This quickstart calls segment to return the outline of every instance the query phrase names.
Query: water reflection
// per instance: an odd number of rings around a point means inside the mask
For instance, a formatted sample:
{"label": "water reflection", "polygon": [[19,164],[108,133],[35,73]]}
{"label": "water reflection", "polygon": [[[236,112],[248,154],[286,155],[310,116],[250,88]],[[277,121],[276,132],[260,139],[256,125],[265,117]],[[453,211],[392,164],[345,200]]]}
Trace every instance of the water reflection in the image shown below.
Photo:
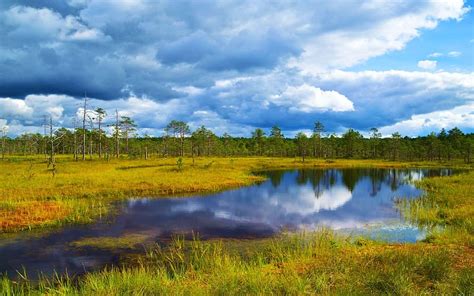
{"label": "water reflection", "polygon": [[450,170],[405,170],[383,169],[314,169],[309,170],[275,171],[266,173],[269,179],[261,184],[223,192],[217,194],[197,196],[190,198],[144,199],[132,199],[119,205],[120,213],[109,222],[100,221],[94,224],[85,226],[70,226],[44,237],[20,239],[12,243],[0,245],[0,272],[7,272],[11,275],[23,266],[30,273],[40,271],[50,273],[54,270],[76,273],[100,267],[106,264],[117,263],[121,255],[131,250],[102,250],[90,247],[80,248],[71,248],[71,242],[87,237],[117,237],[129,234],[143,234],[151,241],[165,242],[172,236],[179,233],[190,237],[198,232],[202,239],[215,238],[249,238],[268,237],[282,230],[314,229],[323,226],[351,233],[367,233],[375,238],[379,234],[385,235],[384,239],[404,241],[416,241],[424,236],[417,228],[403,222],[393,205],[393,197],[411,198],[421,194],[420,190],[415,188],[412,181],[428,176],[452,174]]}
{"label": "water reflection", "polygon": [[[309,229],[324,226],[336,229],[347,228],[359,228],[369,224],[380,223],[386,221],[402,221],[393,206],[393,197],[409,198],[420,195],[420,191],[414,187],[411,181],[422,178],[426,172],[422,170],[340,169],[329,170],[310,170],[276,171],[267,173],[270,181],[254,186],[194,199],[168,200],[166,212],[182,218],[189,216],[189,221],[182,219],[178,230],[184,232],[190,228],[201,233],[205,237],[214,237],[215,233],[207,232],[207,225],[228,223],[245,228],[245,224],[262,225],[259,229],[270,229],[270,233],[283,229]],[[163,210],[163,204],[154,201],[145,200],[146,207],[153,208],[152,213]],[[144,201],[137,200],[129,202],[128,209],[134,212],[134,207]],[[196,223],[196,215],[203,214],[207,218]],[[263,235],[250,228],[248,235],[252,232],[256,236]],[[138,211],[143,212],[142,207]]]}

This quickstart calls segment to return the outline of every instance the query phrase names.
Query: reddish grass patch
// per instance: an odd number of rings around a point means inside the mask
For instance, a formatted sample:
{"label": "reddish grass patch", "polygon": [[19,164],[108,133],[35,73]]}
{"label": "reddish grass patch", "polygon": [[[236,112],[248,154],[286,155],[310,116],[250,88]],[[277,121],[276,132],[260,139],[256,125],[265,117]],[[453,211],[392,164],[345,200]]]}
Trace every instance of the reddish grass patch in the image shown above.
{"label": "reddish grass patch", "polygon": [[17,205],[12,209],[8,209],[0,210],[0,232],[12,231],[16,230],[25,229],[45,224],[53,223],[65,218],[70,212],[70,210],[57,202],[51,201],[46,201],[42,202],[38,201],[34,201],[30,202],[23,202]]}

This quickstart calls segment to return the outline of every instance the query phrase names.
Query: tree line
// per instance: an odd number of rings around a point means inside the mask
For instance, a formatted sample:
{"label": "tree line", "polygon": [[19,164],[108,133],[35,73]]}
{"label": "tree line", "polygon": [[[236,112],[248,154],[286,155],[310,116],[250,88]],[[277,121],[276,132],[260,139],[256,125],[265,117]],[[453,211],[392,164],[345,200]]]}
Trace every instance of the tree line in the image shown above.
{"label": "tree line", "polygon": [[[368,137],[364,137],[359,131],[350,128],[340,136],[333,133],[326,133],[323,123],[316,121],[310,135],[299,131],[294,138],[285,137],[278,126],[273,126],[268,133],[260,128],[255,129],[248,137],[233,137],[226,133],[219,137],[210,129],[202,126],[193,131],[186,122],[173,120],[164,128],[164,135],[160,137],[144,136],[137,137],[137,125],[133,119],[127,116],[119,116],[117,109],[113,115],[109,117],[104,109],[87,110],[87,99],[85,99],[80,124],[74,119],[74,128],[53,128],[52,118],[45,122],[45,133],[26,133],[16,137],[9,137],[5,129],[2,130],[1,154],[3,159],[9,155],[23,155],[44,154],[54,165],[54,154],[70,154],[76,161],[96,158],[105,159],[125,157],[130,158],[140,158],[176,156],[180,157],[187,156],[193,157],[212,156],[261,156],[284,157],[300,157],[304,162],[306,158],[342,158],[381,159],[407,161],[423,160],[432,161],[449,161],[455,159],[461,159],[468,163],[472,161],[474,142],[474,134],[465,134],[458,128],[447,130],[443,129],[437,133],[433,132],[426,136],[411,137],[403,136],[397,132],[388,137],[382,137],[377,128],[372,128]],[[109,133],[104,132],[107,126]]]}

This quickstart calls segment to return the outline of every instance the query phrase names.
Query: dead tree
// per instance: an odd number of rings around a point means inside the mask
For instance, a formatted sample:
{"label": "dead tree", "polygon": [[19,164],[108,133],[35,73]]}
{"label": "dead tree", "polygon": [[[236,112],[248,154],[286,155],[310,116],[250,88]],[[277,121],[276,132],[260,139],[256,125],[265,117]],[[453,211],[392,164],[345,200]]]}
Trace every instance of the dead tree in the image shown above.
{"label": "dead tree", "polygon": [[82,160],[84,161],[86,158],[86,123],[87,105],[87,97],[86,94],[84,98],[83,113],[83,122],[82,128],[83,136],[82,155]]}
{"label": "dead tree", "polygon": [[74,128],[73,132],[74,152],[74,160],[77,161],[78,159],[77,141],[77,128],[76,115],[73,120],[73,128]]}
{"label": "dead tree", "polygon": [[120,146],[120,126],[119,117],[117,109],[116,110],[116,117],[115,128],[115,132],[114,137],[115,135],[116,153],[116,157],[119,158],[120,154],[120,150],[119,152]]}
{"label": "dead tree", "polygon": [[99,140],[98,138],[99,144],[98,148],[99,160],[102,156],[102,131],[101,127],[102,121],[106,116],[106,112],[105,110],[101,108],[97,108],[95,111],[96,115],[97,113],[98,131],[99,136],[98,134]]}

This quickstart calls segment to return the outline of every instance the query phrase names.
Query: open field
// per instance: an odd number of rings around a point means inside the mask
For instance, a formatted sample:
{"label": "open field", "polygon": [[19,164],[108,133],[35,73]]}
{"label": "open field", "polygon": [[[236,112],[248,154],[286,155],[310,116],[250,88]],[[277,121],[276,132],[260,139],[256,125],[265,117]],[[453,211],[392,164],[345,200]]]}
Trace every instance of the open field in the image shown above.
{"label": "open field", "polygon": [[[474,193],[474,170],[459,175],[424,179],[417,184],[428,194],[410,202],[400,202],[399,206],[406,217],[419,225],[442,226],[443,230],[434,231],[425,241],[412,244],[391,244],[363,239],[349,239],[324,229],[307,234],[285,234],[277,238],[260,240],[194,241],[186,242],[177,238],[168,248],[150,247],[146,255],[133,259],[127,266],[88,274],[78,279],[66,278],[46,279],[35,284],[27,280],[12,281],[5,278],[0,282],[0,288],[5,294],[18,295],[48,294],[53,295],[134,295],[167,294],[183,295],[196,294],[266,294],[419,295],[472,295],[474,291],[474,209],[472,201]],[[177,169],[176,158],[143,161],[139,160],[73,162],[63,159],[58,161],[58,170],[54,179],[41,159],[30,161],[22,159],[1,164],[0,182],[2,232],[74,222],[87,222],[106,212],[111,201],[132,196],[159,196],[172,193],[211,192],[258,182],[261,178],[250,173],[271,168],[314,167],[445,167],[470,168],[460,164],[416,163],[399,163],[380,161],[348,160],[327,161],[271,158],[197,158],[193,167],[191,159],[185,159],[182,170]],[[140,236],[113,242],[79,242],[83,244],[120,244],[127,248],[140,243]]]}

